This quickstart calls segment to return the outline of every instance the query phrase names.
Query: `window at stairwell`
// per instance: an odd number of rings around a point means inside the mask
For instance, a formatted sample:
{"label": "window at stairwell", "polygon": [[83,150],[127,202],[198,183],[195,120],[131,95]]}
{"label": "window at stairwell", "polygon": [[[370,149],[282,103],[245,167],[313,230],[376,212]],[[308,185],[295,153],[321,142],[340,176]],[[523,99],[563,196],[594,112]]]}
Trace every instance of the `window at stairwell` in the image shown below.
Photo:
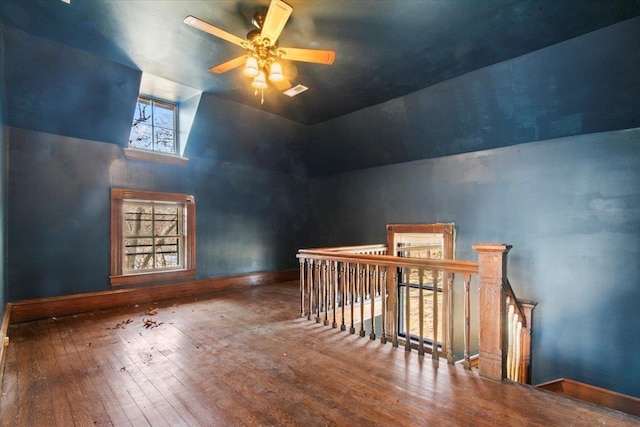
{"label": "window at stairwell", "polygon": [[[412,340],[419,339],[420,323],[422,322],[424,340],[432,345],[436,335],[436,341],[441,344],[445,328],[444,307],[445,300],[449,297],[447,287],[443,286],[444,278],[442,272],[436,272],[426,271],[421,274],[417,269],[401,269],[398,274],[399,320],[399,335],[406,337],[408,333]],[[388,243],[396,256],[416,258],[453,259],[454,255],[454,224],[397,224],[392,226],[388,239]],[[406,329],[405,304],[407,297],[412,308],[409,320],[409,330]],[[437,305],[438,321],[438,329],[434,335],[433,322],[434,305]],[[425,318],[419,320],[417,307],[419,306],[421,292]]]}
{"label": "window at stairwell", "polygon": [[182,194],[118,189],[112,189],[111,204],[111,254],[112,258],[111,275],[111,285],[138,283],[159,280],[165,280],[195,276],[195,202],[192,196]]}
{"label": "window at stairwell", "polygon": [[149,97],[139,96],[133,119],[131,131],[129,139],[129,148],[149,151],[167,154],[179,155],[177,124],[177,105],[169,102],[155,99]]}

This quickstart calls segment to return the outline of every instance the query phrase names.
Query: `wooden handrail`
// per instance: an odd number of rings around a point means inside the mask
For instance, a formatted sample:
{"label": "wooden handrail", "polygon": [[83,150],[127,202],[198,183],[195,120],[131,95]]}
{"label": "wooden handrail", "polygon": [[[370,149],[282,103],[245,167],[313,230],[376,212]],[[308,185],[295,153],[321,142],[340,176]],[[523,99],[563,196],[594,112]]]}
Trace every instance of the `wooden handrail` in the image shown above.
{"label": "wooden handrail", "polygon": [[356,253],[360,253],[374,251],[387,251],[387,244],[371,244],[369,245],[347,246],[308,249],[308,250],[321,251],[339,252]]}
{"label": "wooden handrail", "polygon": [[323,259],[332,261],[345,262],[354,262],[362,264],[374,264],[387,267],[409,268],[445,271],[449,273],[470,274],[478,274],[478,263],[470,261],[448,260],[420,258],[412,258],[398,257],[386,255],[375,255],[347,253],[338,255],[336,252],[319,249],[300,249],[297,258]]}

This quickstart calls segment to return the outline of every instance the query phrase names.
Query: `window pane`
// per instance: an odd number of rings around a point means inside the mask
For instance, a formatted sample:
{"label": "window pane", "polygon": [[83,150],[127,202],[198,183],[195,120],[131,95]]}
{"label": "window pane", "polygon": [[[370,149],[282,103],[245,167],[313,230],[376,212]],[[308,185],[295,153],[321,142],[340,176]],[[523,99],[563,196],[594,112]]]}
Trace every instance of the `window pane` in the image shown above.
{"label": "window pane", "polygon": [[173,129],[174,127],[174,106],[170,105],[165,105],[159,102],[155,102],[153,110],[154,126]]}
{"label": "window pane", "polygon": [[133,124],[131,132],[129,143],[130,147],[140,149],[149,150],[153,150],[152,131],[152,127],[149,125],[143,123]]}
{"label": "window pane", "polygon": [[178,235],[180,231],[179,222],[179,206],[162,206],[160,205],[155,207],[155,236],[174,236]]}
{"label": "window pane", "polygon": [[148,238],[144,239],[125,239],[125,270],[131,271],[149,269],[154,268],[153,263],[153,239]]}
{"label": "window pane", "polygon": [[149,120],[151,117],[151,101],[146,99],[139,98],[136,107],[133,120],[134,127],[138,123],[145,123],[151,125]]}
{"label": "window pane", "polygon": [[180,246],[178,238],[163,238],[159,239],[156,239],[156,264],[157,268],[172,267],[180,266],[179,251]]}
{"label": "window pane", "polygon": [[157,127],[154,128],[155,146],[155,151],[166,153],[176,153],[175,144],[175,132],[171,129],[162,128]]}
{"label": "window pane", "polygon": [[132,204],[124,203],[125,233],[126,236],[152,236],[152,217],[153,211],[152,206],[148,205],[147,206],[136,204]]}

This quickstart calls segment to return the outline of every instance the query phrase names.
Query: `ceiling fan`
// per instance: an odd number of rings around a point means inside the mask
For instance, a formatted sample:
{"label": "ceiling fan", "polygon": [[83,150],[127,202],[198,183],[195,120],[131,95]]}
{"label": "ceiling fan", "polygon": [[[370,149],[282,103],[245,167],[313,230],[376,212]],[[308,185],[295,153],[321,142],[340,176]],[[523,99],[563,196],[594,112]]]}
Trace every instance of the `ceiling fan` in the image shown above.
{"label": "ceiling fan", "polygon": [[283,91],[291,87],[291,83],[283,74],[280,60],[287,60],[332,65],[335,59],[335,52],[330,50],[307,49],[279,47],[278,40],[293,10],[291,6],[281,0],[272,0],[266,14],[259,12],[252,18],[252,24],[256,27],[247,34],[245,40],[193,16],[187,16],[184,21],[188,25],[237,45],[245,49],[246,54],[217,65],[209,69],[210,72],[219,74],[244,65],[243,73],[247,76],[253,78],[252,85],[256,91],[263,90],[268,87],[266,76],[269,80],[278,90]]}

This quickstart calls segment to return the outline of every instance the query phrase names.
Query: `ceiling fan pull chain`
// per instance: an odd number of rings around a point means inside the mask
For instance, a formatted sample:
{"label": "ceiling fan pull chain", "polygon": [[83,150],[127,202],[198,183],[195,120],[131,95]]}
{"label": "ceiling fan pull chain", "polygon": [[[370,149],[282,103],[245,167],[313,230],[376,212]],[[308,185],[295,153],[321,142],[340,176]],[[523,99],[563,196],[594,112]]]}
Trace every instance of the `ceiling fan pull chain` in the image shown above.
{"label": "ceiling fan pull chain", "polygon": [[264,104],[264,89],[262,89],[261,92],[261,105]]}

